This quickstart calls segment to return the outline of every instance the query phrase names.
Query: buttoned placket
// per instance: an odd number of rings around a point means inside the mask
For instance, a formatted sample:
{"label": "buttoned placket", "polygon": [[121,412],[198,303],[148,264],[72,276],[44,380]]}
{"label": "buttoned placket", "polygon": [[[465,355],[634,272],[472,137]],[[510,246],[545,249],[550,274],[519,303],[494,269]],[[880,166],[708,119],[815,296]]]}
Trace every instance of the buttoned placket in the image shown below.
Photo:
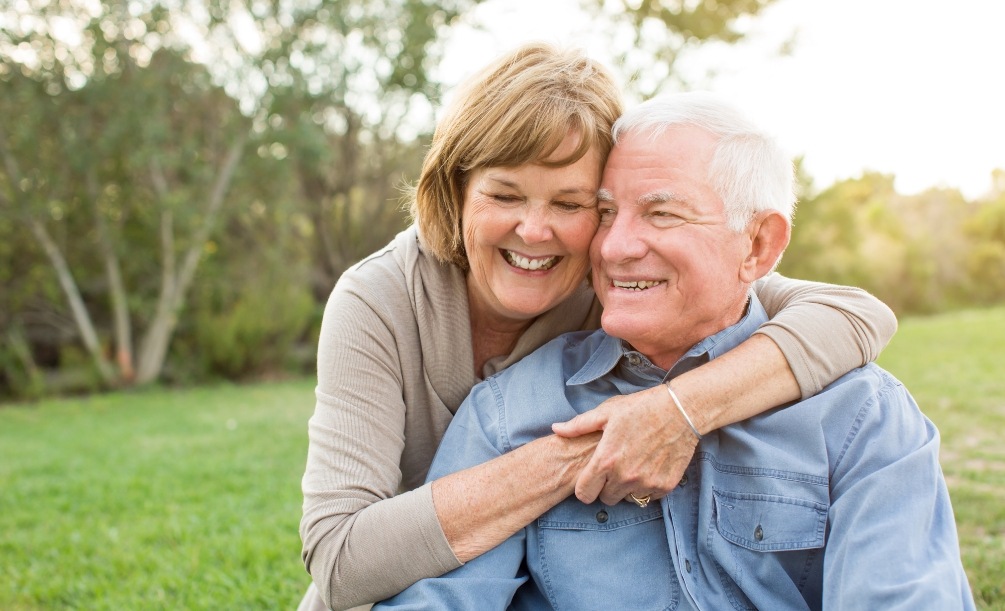
{"label": "buttoned placket", "polygon": [[692,609],[704,611],[695,594],[698,587],[700,569],[696,545],[693,549],[689,543],[696,538],[677,533],[693,533],[697,527],[696,516],[693,516],[697,490],[692,486],[688,486],[689,479],[687,473],[695,467],[691,462],[674,491],[662,500],[668,541],[674,542],[670,547],[671,557],[674,563],[676,572],[683,590]]}

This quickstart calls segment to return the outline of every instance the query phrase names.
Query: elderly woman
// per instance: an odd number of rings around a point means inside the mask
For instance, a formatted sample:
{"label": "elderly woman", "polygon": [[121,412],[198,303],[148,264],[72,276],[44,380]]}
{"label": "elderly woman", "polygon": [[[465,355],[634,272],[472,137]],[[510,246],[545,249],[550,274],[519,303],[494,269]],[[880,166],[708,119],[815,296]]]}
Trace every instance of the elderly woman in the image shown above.
{"label": "elderly woman", "polygon": [[[612,145],[611,126],[622,110],[618,88],[605,70],[580,54],[537,44],[524,46],[489,66],[462,90],[438,126],[417,186],[413,208],[416,224],[342,276],[329,299],[320,336],[316,411],[309,425],[310,443],[304,479],[303,558],[314,583],[300,608],[346,608],[387,598],[422,578],[440,575],[490,549],[575,491],[583,500],[613,503],[630,493],[659,497],[674,488],[694,448],[691,431],[662,388],[607,400],[588,421],[558,426],[564,436],[548,435],[490,462],[423,485],[435,449],[452,416],[473,385],[564,332],[598,328],[600,309],[587,281],[589,246],[597,227],[596,194],[603,166]],[[844,372],[872,360],[895,330],[895,318],[882,303],[856,289],[793,281],[774,275],[756,289],[772,320],[736,350],[673,380],[674,390],[700,429],[711,430],[817,391]],[[661,443],[637,443],[656,434]]]}

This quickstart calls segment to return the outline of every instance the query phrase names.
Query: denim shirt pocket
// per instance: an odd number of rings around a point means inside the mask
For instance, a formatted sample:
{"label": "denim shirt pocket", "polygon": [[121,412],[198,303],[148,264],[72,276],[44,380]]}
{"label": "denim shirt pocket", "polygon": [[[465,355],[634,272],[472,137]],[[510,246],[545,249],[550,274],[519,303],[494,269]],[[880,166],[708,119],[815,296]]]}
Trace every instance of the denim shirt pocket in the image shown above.
{"label": "denim shirt pocket", "polygon": [[828,506],[815,501],[772,495],[713,490],[717,530],[724,539],[753,551],[787,551],[822,547],[824,543]]}
{"label": "denim shirt pocket", "polygon": [[[794,583],[799,590],[806,584],[810,569],[818,560],[825,542],[829,505],[822,501],[768,494],[713,489],[713,522],[710,526],[708,545],[712,553],[721,582],[735,609],[752,609],[757,608],[742,591],[749,587],[748,594],[758,589],[756,583]],[[769,559],[767,553],[776,554]]]}
{"label": "denim shirt pocket", "polygon": [[528,564],[538,584],[555,609],[630,608],[645,610],[672,610],[677,608],[681,594],[669,552],[661,504],[655,501],[643,509],[625,501],[610,507],[598,502],[585,504],[571,497],[540,517],[537,522],[537,549],[528,549]]}

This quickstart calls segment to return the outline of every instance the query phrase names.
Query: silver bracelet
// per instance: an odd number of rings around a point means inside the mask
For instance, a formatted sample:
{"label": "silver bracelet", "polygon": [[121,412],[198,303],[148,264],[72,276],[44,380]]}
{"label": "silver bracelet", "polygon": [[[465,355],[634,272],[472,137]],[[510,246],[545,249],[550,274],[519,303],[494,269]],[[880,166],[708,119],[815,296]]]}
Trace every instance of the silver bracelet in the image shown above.
{"label": "silver bracelet", "polygon": [[702,435],[701,435],[684,409],[680,401],[670,386],[669,380],[664,384],[673,402],[696,437],[699,441],[702,439]]}

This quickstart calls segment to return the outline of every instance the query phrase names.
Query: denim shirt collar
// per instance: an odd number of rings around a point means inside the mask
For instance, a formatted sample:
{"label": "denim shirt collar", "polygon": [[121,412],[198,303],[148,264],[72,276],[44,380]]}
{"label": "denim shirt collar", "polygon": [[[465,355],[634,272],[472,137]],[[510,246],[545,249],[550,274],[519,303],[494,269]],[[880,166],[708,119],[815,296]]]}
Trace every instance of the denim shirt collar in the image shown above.
{"label": "denim shirt collar", "polygon": [[750,290],[746,312],[738,322],[700,341],[681,357],[668,373],[656,366],[644,355],[637,351],[627,341],[608,335],[602,328],[595,332],[600,339],[599,344],[585,364],[568,379],[567,386],[588,384],[610,373],[624,358],[636,374],[646,377],[661,377],[672,378],[698,366],[727,352],[749,338],[759,326],[768,320],[765,310],[754,292]]}

